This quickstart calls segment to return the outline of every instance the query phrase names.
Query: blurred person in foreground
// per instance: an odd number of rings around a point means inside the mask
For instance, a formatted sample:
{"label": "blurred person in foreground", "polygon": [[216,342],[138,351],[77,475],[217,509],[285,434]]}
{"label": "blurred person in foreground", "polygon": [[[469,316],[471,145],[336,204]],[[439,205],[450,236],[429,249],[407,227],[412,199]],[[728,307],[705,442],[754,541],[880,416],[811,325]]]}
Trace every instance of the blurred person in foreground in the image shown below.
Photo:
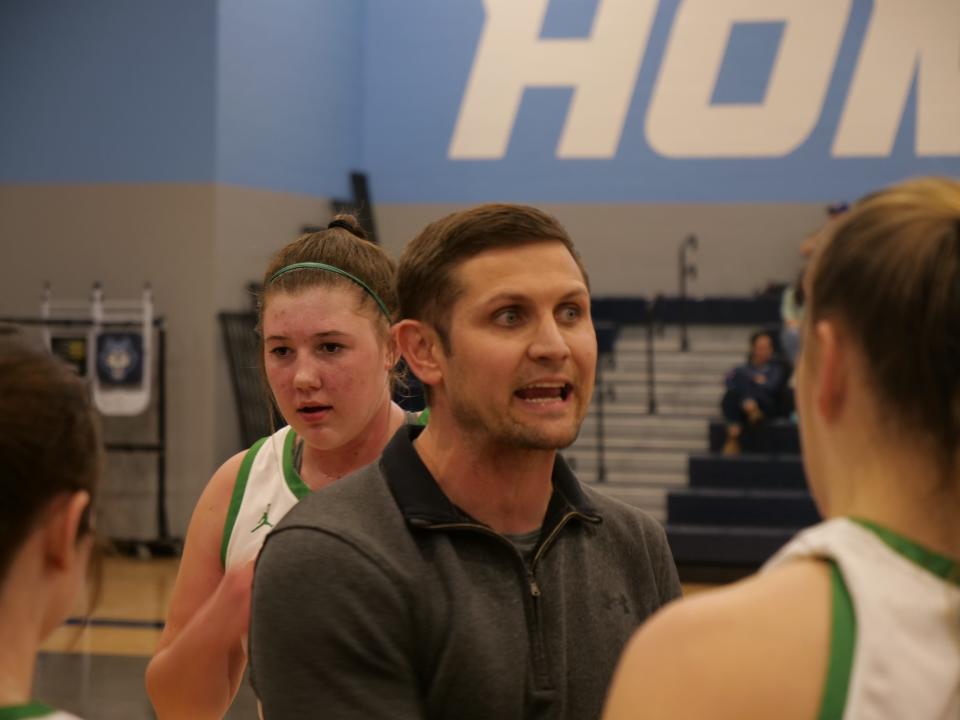
{"label": "blurred person in foreground", "polygon": [[806,476],[825,522],[801,532],[753,578],[672,606],[639,631],[623,657],[606,708],[605,719],[698,717],[803,719],[942,720],[960,718],[960,232],[960,182],[932,178],[906,182],[866,197],[837,223],[818,250],[806,282],[808,303],[796,390]]}
{"label": "blurred person in foreground", "polygon": [[0,337],[0,719],[70,720],[76,717],[31,699],[37,654],[41,643],[65,620],[83,589],[93,544],[92,504],[101,471],[101,450],[98,420],[89,402],[87,389],[70,366],[42,350],[31,348],[14,337]]}
{"label": "blurred person in foreground", "polygon": [[301,501],[267,538],[255,572],[251,637],[252,680],[266,718],[519,720],[529,718],[597,718],[620,651],[636,626],[661,605],[679,595],[680,587],[662,526],[647,515],[581,484],[556,451],[574,442],[592,397],[597,354],[587,277],[567,233],[556,220],[532,207],[488,204],[432,222],[404,251],[398,267],[399,318],[393,333],[407,363],[426,388],[431,415],[427,426],[402,426],[375,463]]}

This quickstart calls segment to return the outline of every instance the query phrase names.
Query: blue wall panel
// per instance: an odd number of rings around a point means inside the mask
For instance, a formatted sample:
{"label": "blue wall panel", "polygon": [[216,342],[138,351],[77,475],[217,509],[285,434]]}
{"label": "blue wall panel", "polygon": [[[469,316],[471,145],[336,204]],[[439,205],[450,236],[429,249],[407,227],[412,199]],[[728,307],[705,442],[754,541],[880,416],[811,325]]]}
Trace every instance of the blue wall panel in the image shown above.
{"label": "blue wall panel", "polygon": [[447,148],[484,19],[480,1],[418,0],[399,2],[369,0],[366,27],[364,81],[364,163],[371,176],[378,202],[424,202],[487,198],[497,194],[497,188],[489,180],[503,175],[502,169],[490,175],[487,163],[454,164],[447,161]]}
{"label": "blue wall panel", "polygon": [[93,2],[64,2],[56,0],[6,0],[0,4],[0,182],[90,182],[201,181],[212,177],[214,162],[214,67],[215,3],[211,0],[97,0]]}
{"label": "blue wall panel", "polygon": [[753,104],[762,103],[766,96],[770,77],[783,34],[784,22],[774,23],[742,23],[733,25],[714,89],[712,104]]}
{"label": "blue wall panel", "polygon": [[[772,16],[735,21],[723,47],[714,51],[676,41],[685,7],[716,8],[703,0],[635,0],[635,8],[652,1],[649,41],[641,31],[635,83],[626,86],[624,124],[609,152],[563,157],[558,148],[576,96],[573,85],[532,83],[524,88],[501,153],[470,160],[451,151],[451,143],[488,15],[484,0],[88,0],[6,0],[0,4],[0,182],[214,181],[317,196],[346,195],[349,170],[368,170],[377,202],[471,202],[498,199],[556,202],[814,202],[852,198],[879,185],[917,174],[960,174],[960,152],[918,156],[917,79],[905,105],[892,149],[873,157],[837,157],[833,148],[867,34],[878,12],[873,0],[770,4],[834,18],[816,26],[808,51],[811,61],[832,54],[816,43],[834,27],[839,50],[824,77],[823,105],[810,103],[809,125],[778,152],[686,152],[667,149],[651,129],[651,97],[661,88],[670,51],[682,47],[691,65],[715,63],[705,112],[765,108],[778,64],[797,27]],[[534,41],[539,44],[590,42],[598,16],[624,0],[549,0]],[[943,108],[960,107],[960,84],[947,84],[956,67],[937,71],[946,90],[933,98]],[[885,0],[885,9],[921,3],[951,19],[958,10],[951,0]],[[538,6],[539,0],[500,4],[506,9]],[[960,39],[960,24],[940,23]],[[497,78],[511,78],[509,62]],[[764,1],[752,5],[763,16]]]}
{"label": "blue wall panel", "polygon": [[349,196],[348,173],[360,163],[362,95],[361,91],[363,2],[356,0],[229,0],[220,4],[218,79],[217,179],[222,182],[320,196]]}

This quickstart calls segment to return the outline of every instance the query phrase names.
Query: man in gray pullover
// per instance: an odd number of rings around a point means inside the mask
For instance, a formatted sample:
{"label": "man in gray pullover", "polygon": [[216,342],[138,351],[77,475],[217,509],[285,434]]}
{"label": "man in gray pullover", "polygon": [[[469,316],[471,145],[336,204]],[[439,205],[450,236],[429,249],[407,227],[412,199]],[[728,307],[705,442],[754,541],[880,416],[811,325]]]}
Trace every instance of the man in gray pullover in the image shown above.
{"label": "man in gray pullover", "polygon": [[266,720],[293,718],[495,720],[598,717],[620,650],[638,624],[681,591],[662,527],[643,513],[581,485],[556,451],[574,442],[593,393],[597,349],[586,273],[567,233],[552,216],[522,205],[487,205],[454,214],[429,225],[404,251],[397,274],[401,316],[393,330],[398,349],[427,390],[430,413],[427,427],[406,425],[391,440],[379,461],[301,501],[271,533],[259,557],[254,586],[250,645],[253,680]]}

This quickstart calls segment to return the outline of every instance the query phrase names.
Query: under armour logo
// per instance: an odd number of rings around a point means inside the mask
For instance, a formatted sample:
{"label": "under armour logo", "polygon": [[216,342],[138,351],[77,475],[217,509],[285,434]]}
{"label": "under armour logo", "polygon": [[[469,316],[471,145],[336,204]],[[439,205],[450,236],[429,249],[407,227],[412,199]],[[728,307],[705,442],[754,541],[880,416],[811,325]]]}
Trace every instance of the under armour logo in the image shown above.
{"label": "under armour logo", "polygon": [[629,614],[630,610],[630,606],[627,597],[622,593],[616,595],[610,594],[604,596],[604,603],[605,609],[609,611],[613,610],[616,605],[619,605],[625,615]]}

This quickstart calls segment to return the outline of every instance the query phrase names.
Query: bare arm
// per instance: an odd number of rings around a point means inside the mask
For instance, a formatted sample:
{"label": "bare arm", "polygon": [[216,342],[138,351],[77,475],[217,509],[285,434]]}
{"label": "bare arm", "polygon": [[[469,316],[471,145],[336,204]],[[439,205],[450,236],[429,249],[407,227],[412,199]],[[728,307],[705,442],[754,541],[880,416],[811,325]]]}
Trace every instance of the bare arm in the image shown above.
{"label": "bare arm", "polygon": [[202,494],[193,513],[165,627],[146,674],[147,691],[160,720],[223,718],[239,688],[247,658],[241,640],[248,627],[252,565],[233,569],[224,575],[220,557],[220,548],[226,515],[237,474],[244,453],[239,453],[218,469]]}
{"label": "bare arm", "polygon": [[748,719],[777,717],[786,720],[816,718],[823,689],[829,653],[830,613],[829,569],[824,562],[798,561],[765,575],[757,576],[736,585],[674,603],[655,615],[636,633],[623,654],[606,701],[604,720],[664,720],[680,718]]}

